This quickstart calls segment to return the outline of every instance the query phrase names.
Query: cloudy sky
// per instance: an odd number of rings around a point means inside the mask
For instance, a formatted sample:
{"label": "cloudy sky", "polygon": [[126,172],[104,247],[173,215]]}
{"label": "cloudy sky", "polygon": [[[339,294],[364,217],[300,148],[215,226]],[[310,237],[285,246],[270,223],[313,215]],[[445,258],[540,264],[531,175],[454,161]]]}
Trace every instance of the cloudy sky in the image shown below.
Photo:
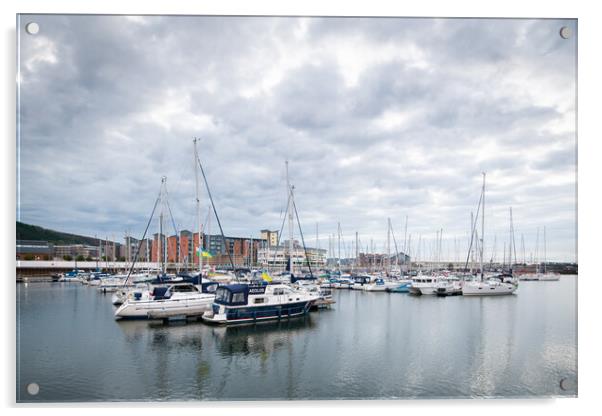
{"label": "cloudy sky", "polygon": [[[357,230],[363,249],[371,244],[382,253],[390,216],[398,245],[403,245],[406,215],[413,256],[431,258],[436,231],[443,229],[443,258],[465,258],[471,211],[476,211],[483,171],[487,172],[486,215],[486,257],[501,259],[509,228],[509,207],[513,209],[517,255],[521,260],[523,235],[526,256],[535,255],[537,232],[540,228],[540,258],[543,250],[543,230],[546,226],[548,260],[576,259],[576,21],[568,20],[408,19],[394,18],[288,18],[23,15],[20,21],[19,73],[20,121],[18,220],[73,233],[121,238],[126,231],[141,237],[164,174],[167,178],[170,204],[178,228],[195,228],[195,187],[192,137],[200,137],[199,151],[226,235],[258,236],[261,228],[279,229],[286,203],[285,160],[289,160],[299,213],[309,246],[316,244],[316,223],[319,228],[319,245],[324,249],[340,221],[345,243],[350,244]],[[40,24],[39,34],[29,35],[23,29],[30,20]],[[562,25],[572,28],[573,36],[566,41],[558,35]],[[202,187],[203,218],[209,209],[206,191]],[[213,218],[211,232],[218,231]]]}

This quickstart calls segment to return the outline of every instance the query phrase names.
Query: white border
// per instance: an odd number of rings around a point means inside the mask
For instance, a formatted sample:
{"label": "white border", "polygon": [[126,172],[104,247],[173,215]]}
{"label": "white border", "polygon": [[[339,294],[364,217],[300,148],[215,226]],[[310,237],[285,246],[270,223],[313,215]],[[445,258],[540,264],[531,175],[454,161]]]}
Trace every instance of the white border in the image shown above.
{"label": "white border", "polygon": [[[206,14],[362,15],[501,17],[562,17],[579,19],[579,253],[580,267],[579,300],[579,399],[466,401],[460,400],[382,402],[378,401],[343,402],[278,402],[202,403],[178,404],[178,413],[191,414],[208,413],[214,415],[242,412],[256,414],[309,414],[344,411],[360,415],[372,407],[385,414],[419,411],[466,415],[486,413],[492,415],[520,411],[543,411],[548,415],[566,415],[570,412],[589,413],[600,407],[597,399],[600,369],[600,350],[599,293],[595,266],[600,236],[599,196],[600,136],[600,83],[602,68],[600,64],[599,41],[601,37],[602,18],[591,5],[595,2],[548,1],[537,4],[524,1],[511,0],[495,3],[464,0],[448,1],[389,2],[380,0],[360,1],[338,1],[312,0],[289,2],[279,1],[245,0],[199,4],[183,0],[133,2],[124,0],[77,1],[6,0],[0,3],[3,40],[2,68],[3,98],[0,105],[3,119],[2,178],[4,192],[2,237],[0,241],[1,263],[3,267],[3,318],[4,340],[2,350],[5,361],[2,379],[2,405],[14,408],[15,392],[15,295],[14,282],[15,178],[15,13],[85,13]],[[118,411],[121,404],[95,405],[83,404],[68,406],[50,406],[49,414],[81,414],[81,407],[92,407],[85,412],[100,414]],[[145,413],[162,414],[175,405],[152,404],[143,409]],[[40,406],[16,406],[27,411],[37,411]]]}

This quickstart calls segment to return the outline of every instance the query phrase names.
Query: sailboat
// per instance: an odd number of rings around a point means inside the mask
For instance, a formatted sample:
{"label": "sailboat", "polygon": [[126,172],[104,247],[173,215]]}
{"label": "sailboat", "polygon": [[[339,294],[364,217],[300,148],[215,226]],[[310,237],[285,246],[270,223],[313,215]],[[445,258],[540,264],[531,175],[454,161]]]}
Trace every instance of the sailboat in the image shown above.
{"label": "sailboat", "polygon": [[[199,288],[191,283],[174,282],[171,278],[166,276],[165,261],[165,250],[158,250],[161,260],[161,275],[157,276],[159,286],[152,287],[147,290],[134,290],[127,293],[123,302],[115,312],[115,319],[130,319],[165,318],[183,315],[183,316],[200,315],[211,308],[215,294],[205,293]],[[159,242],[162,236],[163,206],[166,201],[167,190],[165,176],[161,181],[161,189],[155,207],[161,202]]]}
{"label": "sailboat", "polygon": [[[544,225],[544,251],[543,268],[543,272],[539,272],[536,274],[537,278],[537,280],[542,281],[558,281],[559,279],[559,274],[547,272],[546,267],[546,229]],[[539,264],[538,267],[539,269]]]}
{"label": "sailboat", "polygon": [[[267,284],[236,284],[220,286],[216,291],[215,300],[210,311],[205,312],[202,317],[203,321],[214,324],[229,324],[252,323],[260,321],[279,320],[305,315],[318,300],[324,300],[326,294],[321,292],[318,286],[313,283],[297,282],[296,286],[274,282]],[[290,271],[291,283],[293,284],[298,280],[303,281],[314,280],[313,274],[306,248],[294,197],[294,187],[290,185],[288,174],[288,160],[286,164],[288,209],[289,229],[288,254],[287,270]],[[294,262],[293,217],[296,217],[310,275],[310,279],[294,279],[295,266]]]}
{"label": "sailboat", "polygon": [[[508,295],[512,294],[518,289],[518,283],[512,276],[502,275],[491,276],[484,280],[483,259],[484,236],[485,200],[485,179],[486,175],[483,171],[483,182],[480,206],[481,210],[481,219],[480,252],[480,277],[474,280],[465,282],[462,289],[463,296],[479,296]],[[476,229],[476,223],[479,213],[477,209],[477,218],[475,218],[475,224],[472,231],[473,235]]]}

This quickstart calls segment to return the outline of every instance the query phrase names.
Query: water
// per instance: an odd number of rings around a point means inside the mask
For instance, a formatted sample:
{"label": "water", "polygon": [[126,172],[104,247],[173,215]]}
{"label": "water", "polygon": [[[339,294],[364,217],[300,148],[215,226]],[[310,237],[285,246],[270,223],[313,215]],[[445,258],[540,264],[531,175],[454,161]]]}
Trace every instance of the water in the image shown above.
{"label": "water", "polygon": [[[339,290],[334,293],[336,304],[333,309],[312,313],[308,316],[287,322],[241,327],[213,327],[198,323],[164,325],[145,321],[115,322],[109,295],[102,295],[96,289],[75,284],[18,284],[17,289],[17,400],[22,402],[55,401],[158,401],[268,399],[440,398],[575,396],[577,392],[576,276],[563,276],[558,282],[521,282],[517,295],[486,298],[453,297],[445,298]],[[27,393],[28,383],[37,383],[41,389],[34,397]]]}

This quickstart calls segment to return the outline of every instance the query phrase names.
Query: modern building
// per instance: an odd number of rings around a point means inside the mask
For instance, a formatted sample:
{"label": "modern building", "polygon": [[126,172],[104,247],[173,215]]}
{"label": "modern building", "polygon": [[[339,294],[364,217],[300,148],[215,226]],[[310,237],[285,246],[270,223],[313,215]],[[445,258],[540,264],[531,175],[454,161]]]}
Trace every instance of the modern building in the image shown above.
{"label": "modern building", "polygon": [[269,246],[277,246],[278,244],[278,231],[273,231],[265,229],[260,231],[261,233],[261,238],[262,240],[266,240]]}
{"label": "modern building", "polygon": [[58,259],[63,259],[66,257],[78,258],[76,257],[81,256],[85,259],[90,258],[96,260],[99,258],[99,246],[94,246],[79,244],[74,244],[72,245],[54,245],[53,258]]}
{"label": "modern building", "polygon": [[53,257],[53,245],[46,241],[24,240],[17,240],[16,245],[16,260],[51,260]]}
{"label": "modern building", "polygon": [[[293,264],[293,269],[298,270],[299,268],[308,269],[308,260],[312,268],[322,268],[326,266],[326,258],[327,250],[308,247],[304,248],[296,239],[293,243],[293,250],[292,254]],[[288,243],[285,242],[278,246],[267,246],[260,249],[258,255],[258,263],[262,266],[272,269],[285,270],[289,255],[289,250]]]}
{"label": "modern building", "polygon": [[165,246],[166,240],[165,235],[157,233],[153,235],[153,238],[151,244],[151,262],[159,262],[164,259],[167,251]]}

